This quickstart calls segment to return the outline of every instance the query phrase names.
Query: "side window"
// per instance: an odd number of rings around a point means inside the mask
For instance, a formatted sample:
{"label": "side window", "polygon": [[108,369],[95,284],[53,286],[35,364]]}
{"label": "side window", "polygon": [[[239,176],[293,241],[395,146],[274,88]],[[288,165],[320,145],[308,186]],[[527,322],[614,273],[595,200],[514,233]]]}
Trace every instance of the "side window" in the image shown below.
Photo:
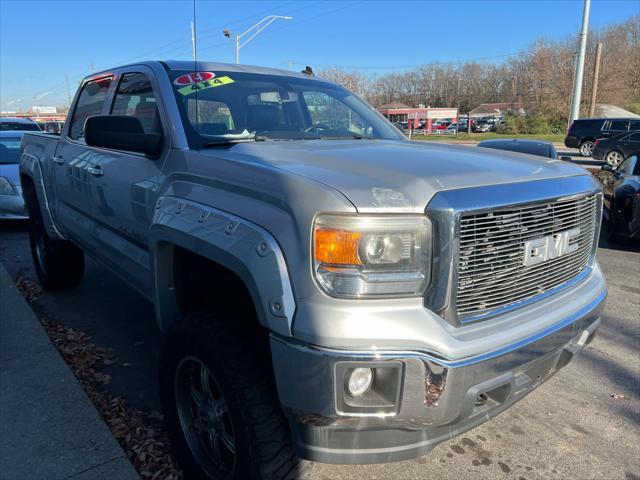
{"label": "side window", "polygon": [[149,79],[145,74],[139,73],[130,73],[123,75],[119,84],[111,111],[111,115],[119,115],[132,116],[139,119],[145,133],[162,133],[162,131],[156,99]]}
{"label": "side window", "polygon": [[334,130],[347,131],[366,136],[372,134],[372,127],[358,115],[355,111],[351,110],[348,106],[337,99],[323,92],[305,91],[303,95],[313,125],[316,125]]}
{"label": "side window", "polygon": [[640,121],[631,121],[630,124],[629,130],[634,131],[640,131]]}
{"label": "side window", "polygon": [[107,94],[112,78],[105,78],[89,82],[83,86],[72,116],[69,133],[69,137],[76,140],[84,138],[84,124],[87,117],[99,114],[101,110]]}
{"label": "side window", "polygon": [[610,130],[615,131],[626,131],[628,130],[629,122],[627,121],[611,121],[610,124]]}

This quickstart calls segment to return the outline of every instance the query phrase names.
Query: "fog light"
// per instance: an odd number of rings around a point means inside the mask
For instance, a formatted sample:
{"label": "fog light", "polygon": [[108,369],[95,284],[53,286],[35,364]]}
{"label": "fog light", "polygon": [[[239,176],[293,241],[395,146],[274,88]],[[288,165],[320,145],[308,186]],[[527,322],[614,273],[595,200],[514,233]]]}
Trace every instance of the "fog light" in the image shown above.
{"label": "fog light", "polygon": [[369,368],[355,368],[350,374],[348,379],[347,388],[349,395],[356,397],[363,395],[371,386],[373,379],[373,371]]}

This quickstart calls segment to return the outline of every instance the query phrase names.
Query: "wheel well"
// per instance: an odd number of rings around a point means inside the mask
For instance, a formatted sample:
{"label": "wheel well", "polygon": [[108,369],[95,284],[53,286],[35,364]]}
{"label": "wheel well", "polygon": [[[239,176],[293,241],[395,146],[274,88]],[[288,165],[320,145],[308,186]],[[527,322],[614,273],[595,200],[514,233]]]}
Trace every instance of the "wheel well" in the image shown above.
{"label": "wheel well", "polygon": [[259,321],[254,301],[248,288],[241,278],[235,273],[221,265],[209,259],[178,246],[173,246],[173,289],[179,316],[197,314],[205,311],[214,312],[229,321],[242,323],[245,334],[251,337],[256,353],[269,355],[269,332]]}
{"label": "wheel well", "polygon": [[208,310],[215,310],[227,315],[232,314],[234,319],[240,318],[252,320],[255,325],[259,324],[253,299],[247,287],[241,278],[233,272],[217,263],[183,248],[175,246],[173,254],[173,283],[177,306],[181,315],[185,315]]}
{"label": "wheel well", "polygon": [[20,181],[23,192],[23,198],[27,207],[27,208],[30,213],[36,205],[32,204],[37,201],[37,195],[35,189],[35,185],[33,179],[29,176],[25,174],[20,174]]}

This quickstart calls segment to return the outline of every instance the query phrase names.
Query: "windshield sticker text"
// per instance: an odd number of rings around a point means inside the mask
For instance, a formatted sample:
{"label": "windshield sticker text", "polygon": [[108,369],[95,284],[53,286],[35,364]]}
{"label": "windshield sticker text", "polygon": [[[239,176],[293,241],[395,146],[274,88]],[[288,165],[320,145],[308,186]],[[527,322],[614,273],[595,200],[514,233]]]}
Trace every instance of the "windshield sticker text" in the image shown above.
{"label": "windshield sticker text", "polygon": [[227,76],[222,76],[224,77],[220,77],[195,83],[178,89],[178,93],[186,96],[194,93],[198,91],[221,86],[229,84],[234,82],[234,80]]}
{"label": "windshield sticker text", "polygon": [[193,72],[191,73],[185,74],[178,77],[173,81],[174,85],[180,86],[180,87],[193,84],[199,82],[209,80],[215,77],[215,73],[211,72]]}

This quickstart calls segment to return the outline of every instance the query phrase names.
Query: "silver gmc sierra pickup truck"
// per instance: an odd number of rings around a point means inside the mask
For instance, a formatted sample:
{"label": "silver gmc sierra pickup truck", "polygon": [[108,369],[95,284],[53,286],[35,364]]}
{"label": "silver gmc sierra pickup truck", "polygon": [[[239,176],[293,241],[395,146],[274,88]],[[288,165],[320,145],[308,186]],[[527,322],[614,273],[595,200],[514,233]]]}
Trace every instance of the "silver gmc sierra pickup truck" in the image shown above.
{"label": "silver gmc sierra pickup truck", "polygon": [[437,444],[479,425],[517,402],[568,363],[594,336],[607,291],[596,256],[602,201],[600,186],[583,168],[564,162],[507,152],[409,141],[374,109],[342,87],[309,74],[207,62],[152,61],[129,65],[91,75],[82,81],[61,135],[25,134],[21,149],[20,179],[31,219],[30,236],[35,266],[42,286],[51,290],[71,289],[82,280],[85,253],[108,267],[154,304],[159,328],[166,333],[159,369],[159,383],[166,424],[184,471],[193,478],[293,478],[310,465],[304,460],[334,463],[390,462],[424,455]]}

